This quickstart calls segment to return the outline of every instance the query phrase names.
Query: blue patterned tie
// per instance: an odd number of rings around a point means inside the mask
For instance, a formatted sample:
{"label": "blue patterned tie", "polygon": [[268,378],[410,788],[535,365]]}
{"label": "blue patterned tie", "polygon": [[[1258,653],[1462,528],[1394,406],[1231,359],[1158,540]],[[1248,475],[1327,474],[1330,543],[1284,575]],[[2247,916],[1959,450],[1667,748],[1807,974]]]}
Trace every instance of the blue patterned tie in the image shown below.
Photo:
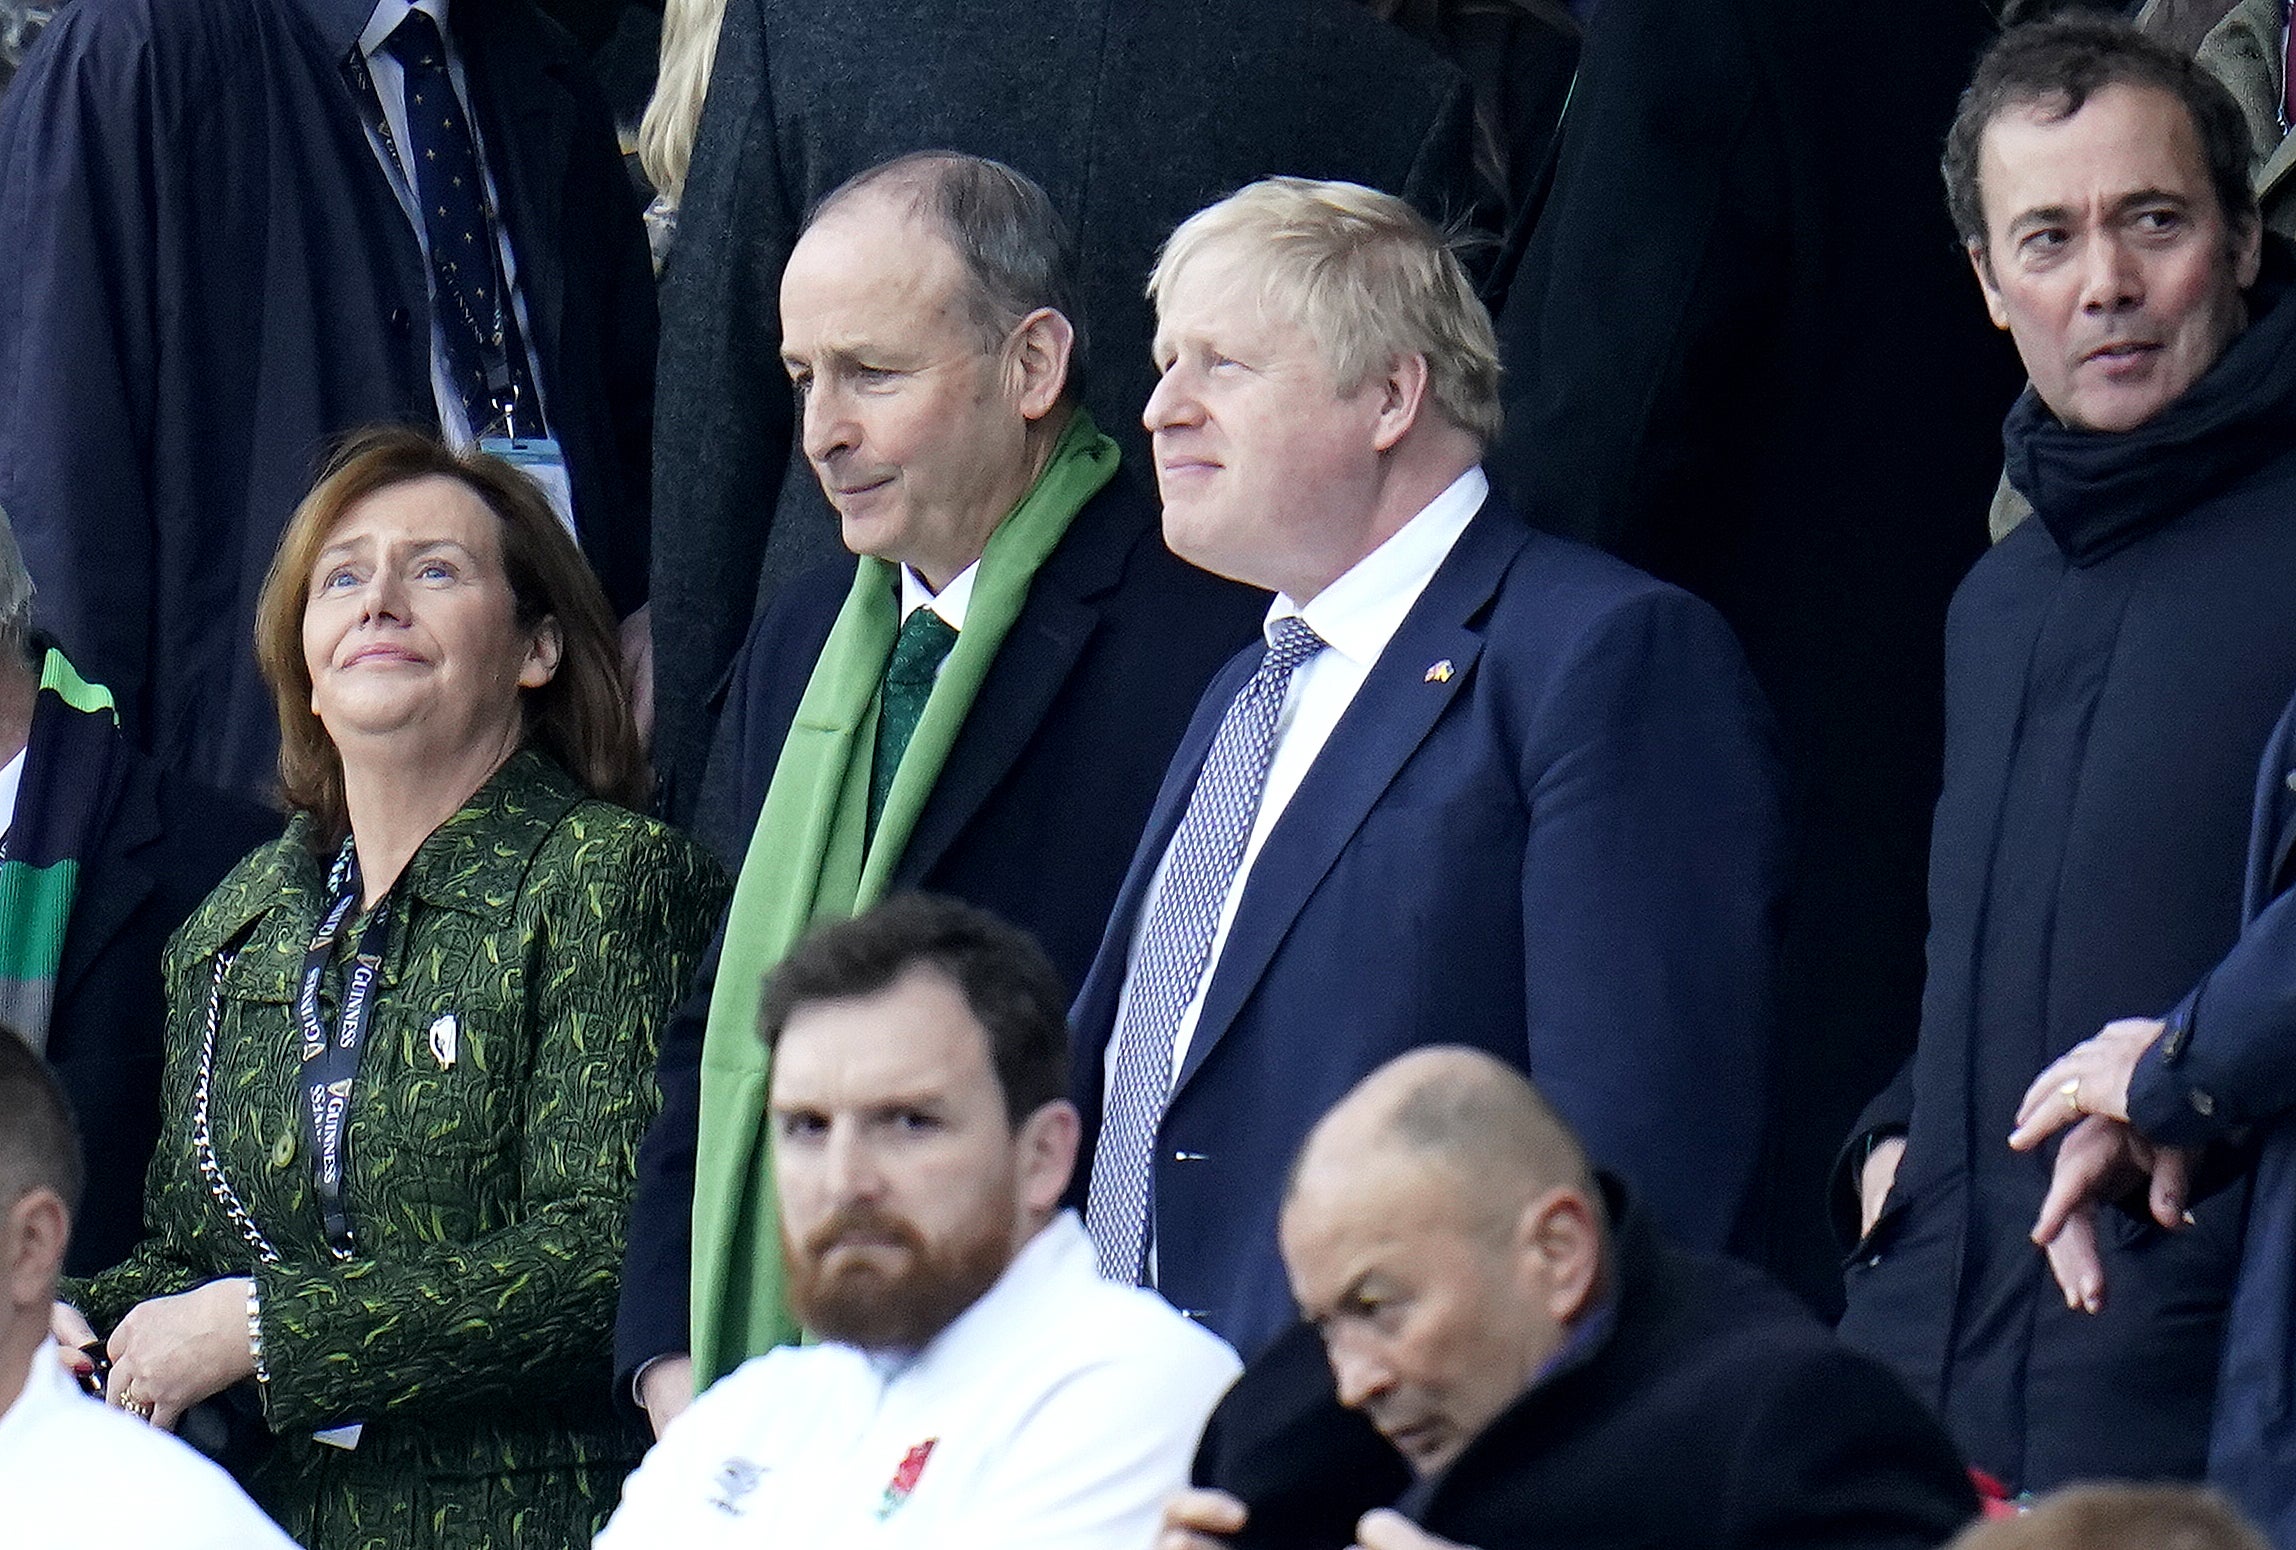
{"label": "blue patterned tie", "polygon": [[1194,999],[1205,973],[1220,913],[1244,856],[1275,748],[1278,722],[1293,672],[1326,645],[1304,621],[1294,617],[1276,621],[1263,662],[1231,703],[1213,741],[1168,852],[1170,858],[1144,924],[1116,1035],[1114,1074],[1089,1181],[1086,1218],[1103,1278],[1128,1283],[1140,1282],[1147,1252],[1155,1141],[1172,1085],[1174,1049],[1184,1012]]}
{"label": "blue patterned tie", "polygon": [[[517,435],[540,436],[544,429],[529,377],[512,305],[503,291],[496,229],[486,198],[474,134],[450,79],[442,37],[434,20],[422,10],[411,10],[383,46],[403,66],[408,144],[401,159],[419,199],[431,267],[433,312],[446,348],[448,368],[473,437],[486,436],[500,416],[499,398],[512,394]],[[498,377],[490,383],[489,363]]]}

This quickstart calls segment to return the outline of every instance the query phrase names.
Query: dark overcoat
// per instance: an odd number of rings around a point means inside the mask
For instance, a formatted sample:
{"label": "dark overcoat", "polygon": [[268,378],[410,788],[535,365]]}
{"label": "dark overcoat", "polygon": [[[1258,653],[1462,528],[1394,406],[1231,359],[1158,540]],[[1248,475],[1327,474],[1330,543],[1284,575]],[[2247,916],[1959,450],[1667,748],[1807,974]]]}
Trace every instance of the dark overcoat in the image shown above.
{"label": "dark overcoat", "polygon": [[1345,0],[799,0],[730,0],[665,280],[655,563],[658,718],[655,752],[676,817],[689,814],[709,735],[706,702],[757,613],[795,576],[838,555],[836,533],[810,469],[792,453],[793,399],[778,357],[780,274],[808,206],[850,176],[903,152],[943,147],[1004,160],[1042,185],[1076,237],[1090,360],[1082,400],[1140,469],[1147,467],[1140,417],[1153,382],[1145,282],[1158,246],[1181,219],[1244,183],[1274,172],[1348,179],[1402,194],[1435,217],[1465,215],[1473,202],[1473,102],[1466,79],[1422,45]]}
{"label": "dark overcoat", "polygon": [[[282,529],[337,437],[379,420],[435,427],[427,264],[370,141],[344,66],[373,8],[369,0],[75,0],[43,34],[0,108],[0,238],[10,273],[0,292],[0,494],[39,588],[38,611],[90,678],[111,687],[133,740],[164,763],[224,789],[260,794],[272,781],[277,716],[249,647],[256,598]],[[581,543],[619,611],[645,599],[655,304],[645,242],[606,106],[569,39],[522,0],[455,0],[449,18],[516,260],[551,427],[569,455]]]}
{"label": "dark overcoat", "polygon": [[1353,1538],[1333,1532],[1363,1509],[1391,1502],[1443,1540],[1490,1550],[1908,1550],[1942,1543],[1977,1511],[1973,1488],[1941,1428],[1888,1372],[1843,1347],[1782,1289],[1746,1265],[1672,1248],[1629,1208],[1614,1235],[1610,1270],[1614,1324],[1581,1351],[1566,1347],[1554,1368],[1470,1441],[1446,1470],[1395,1496],[1404,1476],[1391,1449],[1339,1406],[1314,1330],[1299,1324],[1253,1363],[1214,1412],[1196,1466],[1197,1482],[1231,1490],[1294,1531],[1248,1541],[1252,1550],[1337,1550]]}
{"label": "dark overcoat", "polygon": [[[1124,470],[1079,513],[1038,573],[968,712],[890,882],[894,889],[920,888],[975,903],[1031,931],[1071,987],[1087,970],[1164,768],[1206,681],[1254,630],[1268,598],[1183,564],[1163,546],[1154,505]],[[722,929],[687,1000],[666,1029],[659,1077],[665,1105],[643,1148],[617,1334],[617,1365],[624,1380],[648,1357],[687,1349],[693,1191],[702,1045]],[[850,557],[801,577],[758,622],[736,665],[720,730],[722,799],[710,802],[702,838],[738,869],[797,706],[855,574]]]}
{"label": "dark overcoat", "polygon": [[1795,844],[1779,973],[1780,1043],[1768,1151],[1743,1245],[1811,1297],[1832,1301],[1836,1252],[1813,1209],[1841,1130],[1912,1047],[1920,994],[1925,844],[1940,760],[1941,634],[1950,591],[1986,546],[1984,508],[1999,472],[1999,421],[2021,381],[2013,351],[1991,328],[1945,212],[1936,168],[1942,137],[1991,21],[1981,0],[1604,0],[1590,20],[1554,183],[1500,318],[1507,425],[1490,459],[1501,484],[1540,526],[1602,546],[1715,604],[1732,626],[1780,722]]}
{"label": "dark overcoat", "polygon": [[2005,1141],[2025,1088],[2050,1061],[2115,1018],[2164,1015],[2231,946],[2241,926],[2242,866],[2257,761],[2296,681],[2296,617],[2287,589],[2296,565],[2296,315],[2287,298],[2288,256],[2270,238],[2265,281],[2250,294],[2256,320],[2188,393],[2138,430],[2109,436],[2066,429],[2029,392],[2007,422],[2008,473],[2038,512],[1977,563],[1955,597],[1947,629],[1947,755],[1932,839],[1928,973],[1919,1046],[1905,1076],[1867,1111],[1861,1134],[1909,1125],[1908,1147],[1881,1218],[1849,1263],[1844,1336],[1891,1362],[1943,1416],[1975,1463],[2019,1491],[2093,1478],[2201,1475],[2220,1340],[2240,1244],[2241,1190],[2202,1203],[2192,1230],[2171,1235],[2122,1215],[2103,1244],[2109,1293],[2101,1315],[2068,1310],[2029,1234],[2046,1189],[2054,1149],[2015,1155]]}

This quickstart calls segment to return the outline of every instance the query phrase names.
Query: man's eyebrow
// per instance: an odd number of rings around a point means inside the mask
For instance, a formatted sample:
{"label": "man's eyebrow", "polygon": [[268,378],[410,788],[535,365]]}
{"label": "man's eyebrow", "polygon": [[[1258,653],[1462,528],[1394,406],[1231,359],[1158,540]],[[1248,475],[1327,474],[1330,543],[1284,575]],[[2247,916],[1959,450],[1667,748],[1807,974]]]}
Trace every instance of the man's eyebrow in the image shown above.
{"label": "man's eyebrow", "polygon": [[2124,214],[2136,208],[2166,204],[2182,208],[2191,202],[2188,196],[2176,191],[2147,187],[2122,195],[2112,202],[2111,208],[2115,214]]}
{"label": "man's eyebrow", "polygon": [[2007,229],[2012,233],[2037,227],[2067,224],[2072,220],[2072,213],[2068,207],[2060,205],[2051,205],[2029,209],[2018,214],[2009,221]]}

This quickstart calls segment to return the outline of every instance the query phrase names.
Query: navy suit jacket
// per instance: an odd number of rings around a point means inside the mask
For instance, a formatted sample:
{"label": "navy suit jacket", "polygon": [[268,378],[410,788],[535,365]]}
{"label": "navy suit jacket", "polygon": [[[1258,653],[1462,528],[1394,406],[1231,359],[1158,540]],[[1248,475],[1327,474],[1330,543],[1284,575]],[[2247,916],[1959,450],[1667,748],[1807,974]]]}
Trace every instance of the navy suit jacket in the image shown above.
{"label": "navy suit jacket", "polygon": [[2289,706],[2260,761],[2243,900],[2246,925],[2236,945],[2167,1018],[2167,1029],[2133,1072],[2126,1099],[2136,1128],[2159,1142],[2214,1150],[2210,1172],[2253,1169],[2241,1261],[2227,1322],[2209,1442],[2208,1475],[2283,1550],[2296,1546],[2296,886],[2296,703]]}
{"label": "navy suit jacket", "polygon": [[[1474,1044],[1526,1068],[1603,1165],[1627,1177],[1671,1234],[1701,1248],[1719,1248],[1735,1222],[1757,1154],[1771,1038],[1770,993],[1783,851],[1777,759],[1769,717],[1732,634],[1710,606],[1594,550],[1534,531],[1496,497],[1472,521],[1394,636],[1257,855],[1155,1145],[1153,1224],[1160,1290],[1248,1355],[1295,1317],[1275,1240],[1281,1183],[1306,1130],[1359,1079],[1394,1055],[1428,1043]],[[1219,720],[1264,651],[1252,646],[1212,682],[1172,763],[1077,1006],[1077,1088],[1090,1158],[1102,1107],[1105,1055],[1147,886],[1174,833]]]}
{"label": "navy suit jacket", "polygon": [[[1263,616],[1267,597],[1182,564],[1162,545],[1154,503],[1123,472],[1084,508],[1033,579],[1027,599],[991,665],[894,873],[893,886],[947,894],[988,909],[1034,933],[1071,987],[1088,966],[1163,770],[1203,686]],[[699,1058],[722,930],[687,1001],[664,1030],[659,1075],[665,1105],[642,1148],[617,1331],[617,1367],[624,1380],[647,1358],[687,1348],[695,1137],[698,1128]],[[703,839],[739,867],[798,702],[853,579],[851,558],[793,583],[753,630],[729,687]]]}

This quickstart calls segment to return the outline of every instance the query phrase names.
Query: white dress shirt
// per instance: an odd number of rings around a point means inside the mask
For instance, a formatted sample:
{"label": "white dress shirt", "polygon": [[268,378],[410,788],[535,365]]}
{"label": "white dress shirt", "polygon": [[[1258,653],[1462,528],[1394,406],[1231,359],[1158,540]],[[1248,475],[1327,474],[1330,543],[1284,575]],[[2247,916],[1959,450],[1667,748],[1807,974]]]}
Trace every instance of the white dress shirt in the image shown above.
{"label": "white dress shirt", "polygon": [[[1292,674],[1278,722],[1277,739],[1264,790],[1240,865],[1221,906],[1207,964],[1177,1029],[1172,1056],[1175,1080],[1182,1066],[1254,863],[1266,840],[1387,645],[1490,492],[1486,476],[1478,467],[1469,469],[1379,547],[1303,605],[1279,593],[1268,611],[1266,630],[1287,617],[1300,617],[1327,645]],[[1145,925],[1173,860],[1167,847],[1136,918],[1115,1028],[1123,1028]],[[1117,1061],[1113,1035],[1104,1065],[1112,1083]]]}
{"label": "white dress shirt", "polygon": [[58,1346],[50,1339],[36,1349],[23,1391],[0,1419],[0,1542],[10,1550],[110,1550],[117,1546],[165,1547],[169,1550],[294,1550],[293,1542],[251,1502],[225,1472],[182,1441],[83,1394],[60,1364]]}
{"label": "white dress shirt", "polygon": [[13,825],[13,816],[17,805],[22,777],[29,747],[20,750],[4,764],[0,764],[0,840],[4,840]]}
{"label": "white dress shirt", "polygon": [[[393,142],[404,155],[409,145],[403,66],[383,46],[411,10],[422,9],[438,25],[445,48],[447,69],[477,144],[487,207],[496,212],[497,254],[527,359],[528,378],[546,416],[547,394],[532,347],[533,335],[506,222],[500,216],[499,185],[484,145],[484,134],[472,105],[466,74],[447,22],[448,0],[379,0],[357,45],[365,62]],[[443,436],[453,445],[466,448],[474,444],[478,433],[470,425],[451,372],[443,334],[434,305],[430,352],[432,385]],[[410,223],[428,264],[428,231],[407,174],[369,122],[368,139]],[[520,425],[521,436],[538,435],[540,422]]]}
{"label": "white dress shirt", "polygon": [[960,571],[937,595],[912,567],[904,564],[900,567],[901,587],[900,617],[903,624],[918,607],[929,607],[953,630],[962,632],[980,561],[976,560]]}
{"label": "white dress shirt", "polygon": [[1100,1280],[1091,1243],[1073,1212],[1063,1212],[1027,1243],[997,1283],[913,1359],[889,1358],[839,1344],[781,1348],[750,1361],[713,1386],[676,1420],[626,1483],[620,1508],[596,1541],[597,1550],[689,1550],[775,1545],[861,1550],[890,1546],[951,1550],[1141,1550],[1153,1540],[1164,1500],[1184,1486],[1203,1423],[1240,1368],[1233,1351],[1150,1292]]}

